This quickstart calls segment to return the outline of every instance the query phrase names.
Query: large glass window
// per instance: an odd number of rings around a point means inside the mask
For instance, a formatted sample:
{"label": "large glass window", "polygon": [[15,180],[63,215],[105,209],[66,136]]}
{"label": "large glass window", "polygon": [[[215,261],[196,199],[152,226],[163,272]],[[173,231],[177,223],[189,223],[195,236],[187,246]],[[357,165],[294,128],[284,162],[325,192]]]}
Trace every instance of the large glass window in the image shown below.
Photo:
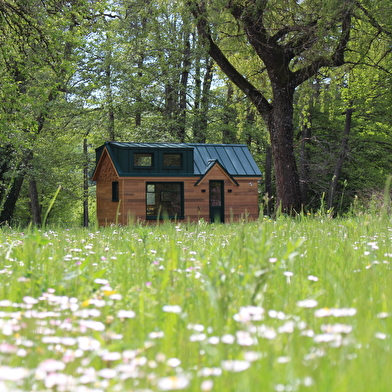
{"label": "large glass window", "polygon": [[135,153],[134,156],[134,166],[137,167],[152,167],[153,163],[153,154],[151,153]]}
{"label": "large glass window", "polygon": [[175,182],[149,182],[146,187],[146,213],[147,219],[167,218],[183,218],[184,213],[183,190],[183,183]]}
{"label": "large glass window", "polygon": [[182,154],[178,153],[164,153],[163,156],[163,166],[166,167],[181,167],[182,165]]}

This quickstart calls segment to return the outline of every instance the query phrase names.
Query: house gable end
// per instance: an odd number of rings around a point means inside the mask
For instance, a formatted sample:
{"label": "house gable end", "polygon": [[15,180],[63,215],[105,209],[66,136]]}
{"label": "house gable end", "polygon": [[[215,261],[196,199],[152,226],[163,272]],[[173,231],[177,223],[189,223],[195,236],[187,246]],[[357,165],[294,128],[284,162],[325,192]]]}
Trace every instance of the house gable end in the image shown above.
{"label": "house gable end", "polygon": [[238,182],[230,175],[224,167],[220,164],[218,160],[210,160],[206,168],[205,172],[194,185],[194,186],[198,186],[203,183],[206,179],[206,178],[210,178],[212,177],[215,179],[226,178],[235,186],[239,186]]}
{"label": "house gable end", "polygon": [[105,148],[100,156],[100,157],[93,175],[92,180],[95,181],[106,182],[110,182],[117,181],[119,177],[114,164],[106,148]]}

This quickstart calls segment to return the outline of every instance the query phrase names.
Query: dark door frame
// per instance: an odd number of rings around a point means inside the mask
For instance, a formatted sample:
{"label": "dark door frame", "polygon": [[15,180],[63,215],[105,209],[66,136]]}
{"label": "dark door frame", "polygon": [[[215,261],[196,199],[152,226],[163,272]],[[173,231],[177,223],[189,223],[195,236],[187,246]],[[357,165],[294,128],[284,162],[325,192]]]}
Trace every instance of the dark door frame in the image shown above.
{"label": "dark door frame", "polygon": [[216,222],[220,223],[224,223],[225,214],[224,191],[224,180],[209,180],[209,200],[210,222],[212,223]]}

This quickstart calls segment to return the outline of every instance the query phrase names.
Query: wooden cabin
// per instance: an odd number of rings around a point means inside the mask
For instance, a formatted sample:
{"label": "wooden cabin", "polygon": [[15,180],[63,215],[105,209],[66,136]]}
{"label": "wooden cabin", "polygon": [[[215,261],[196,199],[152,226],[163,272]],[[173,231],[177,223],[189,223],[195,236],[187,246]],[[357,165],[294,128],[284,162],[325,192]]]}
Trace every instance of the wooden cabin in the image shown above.
{"label": "wooden cabin", "polygon": [[124,225],[136,221],[155,221],[166,218],[182,221],[197,221],[201,219],[210,222],[228,222],[243,219],[258,219],[258,182],[261,178],[261,173],[246,145],[232,144],[164,143],[141,143],[107,142],[96,150],[96,166],[92,179],[96,182],[97,216],[100,226],[115,223]]}

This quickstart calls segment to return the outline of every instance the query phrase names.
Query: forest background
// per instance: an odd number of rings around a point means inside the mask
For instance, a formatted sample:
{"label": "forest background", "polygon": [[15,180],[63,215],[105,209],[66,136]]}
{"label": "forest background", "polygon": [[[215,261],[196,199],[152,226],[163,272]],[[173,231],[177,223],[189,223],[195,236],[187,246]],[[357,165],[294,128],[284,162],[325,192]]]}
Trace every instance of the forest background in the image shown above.
{"label": "forest background", "polygon": [[[240,83],[245,79],[271,109],[276,101],[273,73],[255,48],[250,31],[260,19],[263,23],[257,33],[268,35],[265,48],[274,41],[287,57],[287,73],[298,76],[303,68],[309,71],[293,89],[293,113],[288,140],[279,140],[291,148],[295,157],[301,203],[309,211],[325,206],[337,213],[345,213],[355,201],[366,207],[376,204],[388,177],[392,172],[391,112],[392,100],[391,77],[392,19],[389,2],[375,0],[229,1],[218,0],[202,1],[122,0],[116,1],[0,0],[0,223],[40,224],[56,191],[62,186],[50,215],[50,222],[87,225],[95,213],[94,185],[89,179],[95,164],[94,149],[106,141],[159,142],[246,143],[264,174],[260,189],[260,201],[266,214],[272,211],[280,174],[275,172],[277,154],[272,154],[271,125],[257,108],[250,92]],[[237,72],[234,76],[223,65],[222,58]]]}

